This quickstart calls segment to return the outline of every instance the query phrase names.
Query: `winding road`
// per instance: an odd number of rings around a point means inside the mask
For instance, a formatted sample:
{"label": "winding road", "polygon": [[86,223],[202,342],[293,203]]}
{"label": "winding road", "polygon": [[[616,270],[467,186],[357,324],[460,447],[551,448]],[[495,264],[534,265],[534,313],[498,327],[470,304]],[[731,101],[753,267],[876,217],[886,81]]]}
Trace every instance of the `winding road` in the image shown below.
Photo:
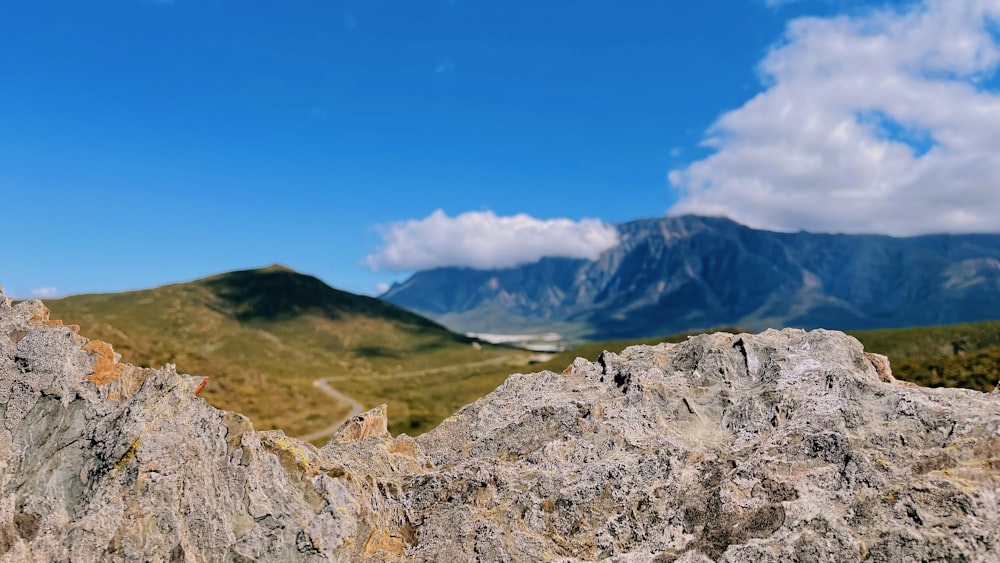
{"label": "winding road", "polygon": [[[342,393],[331,386],[329,382],[342,381],[351,379],[357,376],[331,376],[314,380],[313,385],[334,399],[348,403],[351,407],[351,411],[341,419],[324,428],[298,437],[306,441],[314,441],[333,436],[346,421],[363,412],[363,406],[356,400]],[[393,380],[400,378],[418,377],[433,374],[444,373],[494,365],[501,365],[518,358],[523,354],[508,354],[489,359],[466,363],[391,374],[364,376],[369,379]]]}
{"label": "winding road", "polygon": [[352,398],[347,396],[330,386],[326,380],[335,378],[322,378],[314,381],[312,384],[334,399],[348,403],[351,407],[351,411],[344,417],[333,424],[320,430],[301,436],[300,439],[307,441],[312,441],[331,436],[338,430],[343,423],[362,412],[363,408],[359,402]]}

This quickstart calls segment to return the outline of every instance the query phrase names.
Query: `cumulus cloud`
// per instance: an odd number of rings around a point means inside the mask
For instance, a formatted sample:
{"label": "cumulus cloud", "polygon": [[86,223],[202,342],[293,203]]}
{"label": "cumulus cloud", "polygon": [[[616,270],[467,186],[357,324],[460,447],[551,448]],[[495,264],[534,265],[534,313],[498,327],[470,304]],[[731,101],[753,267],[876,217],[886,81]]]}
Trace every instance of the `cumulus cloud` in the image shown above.
{"label": "cumulus cloud", "polygon": [[618,230],[595,219],[572,220],[566,219],[541,220],[522,214],[500,218],[492,212],[468,212],[450,218],[440,209],[423,219],[394,223],[380,228],[384,245],[375,253],[368,256],[367,263],[373,270],[416,271],[448,266],[462,266],[477,269],[505,268],[533,262],[545,257],[557,256],[592,259],[618,243]]}
{"label": "cumulus cloud", "polygon": [[757,227],[845,232],[878,232],[901,235],[935,232],[997,231],[1000,227],[1000,98],[996,73],[1000,64],[1000,0],[928,0],[899,9],[886,8],[851,16],[797,19],[789,23],[784,40],[770,50],[759,67],[766,88],[739,108],[723,115],[709,130],[703,144],[715,150],[710,156],[670,173],[669,180],[682,197],[669,213],[721,214]]}
{"label": "cumulus cloud", "polygon": [[34,298],[50,298],[58,296],[60,292],[57,288],[53,287],[42,287],[29,290],[29,295]]}
{"label": "cumulus cloud", "polygon": [[391,288],[390,284],[384,282],[376,283],[376,291],[378,295],[384,294],[386,292]]}

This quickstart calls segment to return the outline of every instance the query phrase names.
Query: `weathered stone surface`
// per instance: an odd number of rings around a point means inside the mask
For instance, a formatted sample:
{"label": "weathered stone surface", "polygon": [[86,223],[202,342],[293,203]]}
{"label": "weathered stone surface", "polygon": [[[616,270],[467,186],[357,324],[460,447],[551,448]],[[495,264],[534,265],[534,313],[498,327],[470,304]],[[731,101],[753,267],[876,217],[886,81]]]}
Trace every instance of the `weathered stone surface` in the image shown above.
{"label": "weathered stone surface", "polygon": [[246,417],[212,408],[195,395],[205,378],[122,365],[109,346],[84,339],[72,328],[50,321],[39,301],[12,305],[0,297],[0,558],[5,561],[473,561],[600,560],[623,561],[992,561],[1000,549],[1000,403],[996,394],[896,385],[887,362],[865,354],[859,342],[838,332],[769,331],[758,335],[703,334],[682,344],[629,348],[619,355],[605,353],[596,364],[579,359],[563,373],[513,374],[501,387],[417,439],[385,433],[385,411],[381,406],[350,421],[323,449],[273,432],[255,432]]}

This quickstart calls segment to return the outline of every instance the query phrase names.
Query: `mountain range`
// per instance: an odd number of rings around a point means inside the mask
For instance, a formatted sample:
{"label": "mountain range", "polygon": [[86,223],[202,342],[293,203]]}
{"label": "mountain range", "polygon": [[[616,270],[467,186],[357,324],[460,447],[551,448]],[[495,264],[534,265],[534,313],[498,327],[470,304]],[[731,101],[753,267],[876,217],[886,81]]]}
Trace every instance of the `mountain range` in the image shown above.
{"label": "mountain range", "polygon": [[882,235],[825,234],[805,232],[787,233],[753,229],[722,217],[682,216],[638,220],[617,225],[621,242],[595,259],[546,258],[518,267],[490,270],[449,267],[418,272],[402,283],[395,284],[379,298],[431,318],[456,331],[497,332],[555,329],[571,340],[594,340],[651,336],[734,324],[752,330],[774,327],[861,329],[932,325],[1000,318],[1000,234],[929,235],[901,238]]}

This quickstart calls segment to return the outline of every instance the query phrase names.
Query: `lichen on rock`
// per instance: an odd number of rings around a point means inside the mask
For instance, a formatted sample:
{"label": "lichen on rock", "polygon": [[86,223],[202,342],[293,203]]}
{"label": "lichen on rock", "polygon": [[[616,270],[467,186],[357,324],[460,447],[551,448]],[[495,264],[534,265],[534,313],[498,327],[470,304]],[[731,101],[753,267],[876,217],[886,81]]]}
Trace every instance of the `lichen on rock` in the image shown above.
{"label": "lichen on rock", "polygon": [[150,370],[121,363],[109,345],[84,339],[73,328],[50,320],[41,302],[12,303],[0,297],[0,560],[8,561],[409,561],[699,561],[992,560],[1000,547],[1000,404],[995,393],[910,387],[893,380],[887,360],[864,352],[859,342],[839,332],[786,330],[751,335],[707,334],[676,344],[632,347],[592,363],[578,358],[564,373],[512,374],[500,387],[420,437],[392,436],[386,431],[384,406],[357,416],[321,449],[277,431],[257,432],[243,415],[216,410],[196,395],[205,378],[178,374],[172,365]]}

